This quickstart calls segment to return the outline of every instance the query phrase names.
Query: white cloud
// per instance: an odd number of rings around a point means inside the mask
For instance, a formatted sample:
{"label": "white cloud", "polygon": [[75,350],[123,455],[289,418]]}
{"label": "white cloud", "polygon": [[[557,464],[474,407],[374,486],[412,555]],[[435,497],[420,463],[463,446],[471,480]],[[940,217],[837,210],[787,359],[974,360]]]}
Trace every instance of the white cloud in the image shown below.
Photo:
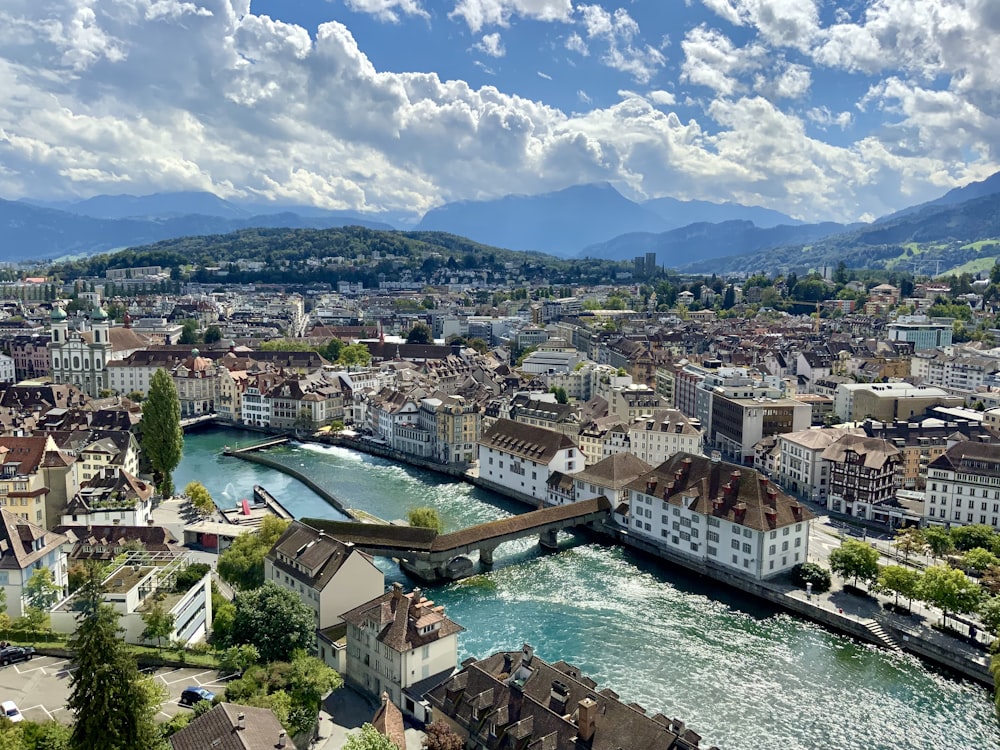
{"label": "white cloud", "polygon": [[386,22],[396,23],[400,22],[400,12],[404,15],[429,18],[427,11],[423,8],[418,0],[344,0],[346,6],[352,10],[372,15]]}
{"label": "white cloud", "polygon": [[537,76],[545,80],[549,81],[553,80],[552,76],[548,74],[541,71],[536,71]]}
{"label": "white cloud", "polygon": [[848,111],[843,111],[838,113],[832,112],[829,108],[824,106],[810,108],[806,113],[808,119],[822,129],[826,129],[830,127],[837,127],[845,131],[853,122],[854,118],[852,113]]}
{"label": "white cloud", "polygon": [[565,45],[566,49],[577,53],[583,56],[589,56],[590,52],[586,43],[580,35],[574,32],[566,40]]}
{"label": "white cloud", "polygon": [[506,54],[506,50],[503,44],[499,33],[492,33],[483,36],[479,42],[473,47],[492,57],[502,57]]}
{"label": "white cloud", "polygon": [[804,66],[796,64],[785,64],[779,60],[768,67],[775,77],[769,78],[761,72],[755,76],[754,90],[772,99],[799,99],[808,93],[812,80],[810,70]]}
{"label": "white cloud", "polygon": [[624,8],[618,8],[613,14],[599,5],[582,5],[576,8],[589,40],[603,40],[608,47],[601,57],[601,62],[611,68],[628,74],[641,83],[648,83],[657,71],[665,65],[666,59],[660,50],[650,45],[634,41],[640,32],[638,24]]}
{"label": "white cloud", "polygon": [[662,90],[653,90],[648,93],[647,98],[655,104],[662,106],[671,106],[676,103],[676,99],[673,93]]}
{"label": "white cloud", "polygon": [[587,104],[592,104],[592,100],[590,96],[583,90],[578,90],[577,97],[582,103]]}
{"label": "white cloud", "polygon": [[[982,178],[995,169],[996,105],[979,104],[958,85],[943,93],[899,75],[873,85],[863,104],[896,120],[894,131],[836,147],[808,135],[806,124],[824,118],[802,103],[803,117],[781,111],[774,100],[805,90],[808,74],[777,57],[776,75],[764,69],[765,45],[753,41],[739,49],[717,32],[700,27],[684,39],[684,79],[718,96],[697,120],[682,121],[671,108],[671,84],[636,85],[642,94],[623,92],[616,104],[572,114],[486,85],[477,89],[460,80],[442,81],[436,74],[378,71],[343,24],[329,22],[312,31],[252,14],[246,0],[199,0],[166,6],[142,0],[111,2],[5,0],[0,6],[0,165],[0,196],[90,194],[125,188],[134,194],[182,189],[210,190],[224,196],[251,195],[337,208],[421,211],[447,200],[539,192],[607,179],[645,196],[686,193],[679,197],[725,199],[774,207],[807,219],[853,219],[898,208],[901,191]],[[596,55],[612,42],[622,51],[640,39],[626,15],[588,11],[575,19]],[[956,69],[955,77],[985,95],[977,77],[996,73]],[[988,155],[972,160],[954,155],[961,144]],[[842,112],[826,116],[832,126],[850,127]],[[764,97],[753,92],[759,80],[775,88]],[[687,106],[699,105],[678,89]]]}
{"label": "white cloud", "polygon": [[804,52],[810,49],[811,43],[819,28],[818,13],[815,0],[702,0],[703,4],[724,19],[736,25],[756,27],[763,40],[774,46],[794,48]]}
{"label": "white cloud", "polygon": [[449,17],[463,19],[473,33],[477,33],[486,26],[508,26],[511,18],[517,16],[544,21],[569,21],[573,11],[571,0],[459,0],[453,10],[449,13]]}

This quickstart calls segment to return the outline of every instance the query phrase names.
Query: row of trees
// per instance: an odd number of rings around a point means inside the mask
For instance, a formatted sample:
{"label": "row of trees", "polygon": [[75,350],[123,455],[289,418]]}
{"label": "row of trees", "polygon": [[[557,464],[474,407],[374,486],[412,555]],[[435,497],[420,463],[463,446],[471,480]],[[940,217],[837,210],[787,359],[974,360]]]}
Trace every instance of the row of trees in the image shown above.
{"label": "row of trees", "polygon": [[841,546],[830,553],[829,561],[831,570],[845,579],[852,579],[856,585],[859,581],[881,593],[895,595],[897,604],[900,596],[911,602],[915,599],[942,610],[945,623],[949,613],[958,614],[978,613],[984,616],[995,610],[1000,611],[1000,598],[984,596],[983,588],[962,571],[945,564],[934,565],[922,571],[905,565],[879,566],[879,551],[868,544],[857,540],[845,540]]}

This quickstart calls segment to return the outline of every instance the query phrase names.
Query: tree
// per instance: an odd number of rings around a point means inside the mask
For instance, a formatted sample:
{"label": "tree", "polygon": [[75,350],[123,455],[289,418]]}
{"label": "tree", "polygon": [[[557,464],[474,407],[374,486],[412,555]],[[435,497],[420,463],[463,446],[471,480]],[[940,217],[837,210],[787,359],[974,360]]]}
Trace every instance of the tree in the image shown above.
{"label": "tree", "polygon": [[980,619],[988,631],[992,635],[1000,637],[1000,596],[994,596],[984,599],[979,608],[979,613]]}
{"label": "tree", "polygon": [[933,557],[938,558],[946,555],[954,550],[954,544],[950,533],[944,527],[938,526],[930,526],[923,530],[923,537]]}
{"label": "tree", "polygon": [[344,750],[397,750],[396,745],[387,737],[378,732],[371,724],[365,723],[358,733],[349,735],[346,742],[343,747]]}
{"label": "tree", "polygon": [[289,661],[296,649],[308,649],[315,641],[315,617],[313,611],[294,593],[270,581],[260,587],[249,591],[239,591],[233,601],[236,609],[232,630],[232,643],[237,644],[252,644],[257,648],[263,661]]}
{"label": "tree", "polygon": [[816,593],[820,593],[828,591],[831,586],[831,578],[830,571],[816,563],[806,562],[808,563],[801,563],[793,567],[792,572],[793,580],[799,585],[805,587],[807,583],[812,583],[812,591]]}
{"label": "tree", "polygon": [[1000,565],[1000,560],[991,552],[980,547],[968,550],[962,557],[962,565],[963,569],[980,574],[988,568],[995,566]]}
{"label": "tree", "polygon": [[217,649],[227,649],[233,644],[232,633],[236,610],[232,602],[226,601],[218,606],[213,606],[213,617],[210,641]]}
{"label": "tree", "polygon": [[549,392],[555,395],[557,403],[562,404],[567,404],[569,399],[565,388],[553,385],[549,388]]}
{"label": "tree", "polygon": [[406,344],[429,344],[433,343],[433,335],[430,327],[423,323],[417,322],[410,330],[407,335],[406,340]]}
{"label": "tree", "polygon": [[189,565],[177,574],[174,580],[174,592],[179,593],[185,593],[190,590],[193,586],[205,577],[211,569],[210,565],[206,563],[194,563]]}
{"label": "tree", "polygon": [[197,344],[199,340],[198,331],[199,326],[197,320],[191,319],[187,319],[182,322],[182,331],[178,342],[183,345],[192,345]]}
{"label": "tree", "polygon": [[201,482],[196,481],[192,481],[185,486],[184,493],[189,499],[192,505],[200,516],[204,518],[213,514],[216,510],[216,505],[208,490],[204,486]]}
{"label": "tree", "polygon": [[924,551],[928,547],[922,530],[916,527],[908,527],[897,530],[895,538],[896,547],[898,552],[902,552],[904,556],[904,560],[907,560],[911,554],[918,554]]}
{"label": "tree", "polygon": [[908,567],[897,565],[889,565],[881,568],[875,586],[878,591],[890,593],[895,595],[895,603],[898,607],[898,599],[901,594],[911,602],[917,591],[920,580],[920,572]]}
{"label": "tree", "polygon": [[857,540],[849,539],[844,541],[840,547],[832,551],[829,556],[829,562],[831,570],[844,578],[853,578],[856,585],[859,580],[865,583],[871,583],[877,578],[879,553],[867,544]]}
{"label": "tree", "polygon": [[994,565],[983,571],[979,581],[980,585],[983,589],[991,594],[1000,594],[1000,565]]}
{"label": "tree", "polygon": [[171,613],[165,610],[161,601],[157,598],[148,610],[141,615],[145,628],[140,636],[145,640],[156,640],[157,647],[161,647],[162,639],[170,637],[174,630],[175,616]]}
{"label": "tree", "polygon": [[219,663],[222,668],[242,675],[248,668],[259,662],[260,656],[258,649],[253,644],[239,644],[225,649],[219,656]]}
{"label": "tree", "polygon": [[977,548],[992,550],[997,543],[998,536],[991,526],[980,524],[961,526],[950,529],[950,534],[955,548],[960,551],[967,551]]}
{"label": "tree", "polygon": [[292,695],[293,703],[306,706],[314,717],[319,710],[323,698],[329,693],[340,688],[344,684],[341,675],[317,657],[308,655],[305,651],[298,651],[293,654],[286,689]]}
{"label": "tree", "polygon": [[218,573],[225,581],[238,588],[248,590],[258,587],[264,583],[264,557],[288,527],[290,521],[266,515],[258,530],[237,537],[227,549],[220,555],[217,566]]}
{"label": "tree", "polygon": [[424,750],[463,750],[464,746],[463,740],[445,723],[441,721],[434,721],[426,727],[422,746]]}
{"label": "tree", "polygon": [[320,352],[329,361],[334,362],[338,360],[344,347],[344,342],[337,338],[332,338]]}
{"label": "tree", "polygon": [[369,363],[371,359],[371,355],[368,349],[364,344],[360,343],[344,346],[341,351],[337,361],[341,364],[349,367],[366,367]]}
{"label": "tree", "polygon": [[152,466],[154,476],[159,492],[166,497],[173,493],[172,471],[176,468],[181,459],[183,446],[183,433],[180,423],[180,406],[175,384],[165,369],[160,369],[151,377],[149,392],[142,408],[141,445]]}
{"label": "tree", "polygon": [[61,588],[53,581],[52,574],[49,568],[43,567],[34,570],[25,587],[25,598],[29,607],[42,611],[47,611],[59,598],[62,592]]}
{"label": "tree", "polygon": [[219,326],[215,325],[211,325],[206,330],[204,334],[204,342],[207,344],[212,344],[221,340],[222,336],[222,332]]}
{"label": "tree", "polygon": [[977,609],[982,593],[981,589],[961,571],[944,565],[936,565],[926,569],[921,579],[917,594],[917,598],[931,605],[936,606],[943,611],[943,621],[946,621],[949,612],[961,614],[973,612]]}
{"label": "tree", "polygon": [[315,422],[313,418],[312,410],[308,406],[303,406],[299,411],[293,423],[296,433],[303,432],[311,434],[315,431]]}
{"label": "tree", "polygon": [[142,679],[134,659],[120,635],[119,616],[112,606],[103,601],[101,583],[91,580],[84,585],[77,597],[78,613],[76,630],[69,642],[77,667],[70,679],[70,695],[66,705],[76,715],[70,742],[70,750],[91,750],[98,747],[104,750],[160,750],[165,745],[154,719],[159,706],[150,681]]}
{"label": "tree", "polygon": [[409,509],[407,513],[407,519],[410,526],[421,528],[426,528],[434,530],[439,533],[443,532],[443,524],[436,509],[429,507],[415,507]]}

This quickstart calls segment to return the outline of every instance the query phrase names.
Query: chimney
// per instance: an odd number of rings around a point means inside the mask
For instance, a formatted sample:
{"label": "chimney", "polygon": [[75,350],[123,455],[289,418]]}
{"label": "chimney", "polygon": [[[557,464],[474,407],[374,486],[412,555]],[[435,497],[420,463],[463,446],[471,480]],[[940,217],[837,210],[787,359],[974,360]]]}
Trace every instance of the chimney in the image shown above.
{"label": "chimney", "polygon": [[689,474],[692,463],[693,463],[691,457],[687,457],[682,460],[681,465],[681,469],[685,477]]}
{"label": "chimney", "polygon": [[766,491],[767,502],[773,506],[777,505],[776,504],[777,498],[777,490],[774,486],[769,486]]}
{"label": "chimney", "polygon": [[401,582],[394,582],[392,586],[392,600],[396,602],[400,600],[402,596],[402,590],[403,588]]}
{"label": "chimney", "polygon": [[534,652],[533,647],[525,643],[522,647],[522,666],[530,666],[532,662]]}
{"label": "chimney", "polygon": [[243,712],[239,712],[237,720],[237,730],[246,730],[246,722],[245,715]]}
{"label": "chimney", "polygon": [[745,503],[741,502],[734,506],[734,520],[738,523],[742,523],[745,517],[747,507]]}
{"label": "chimney", "polygon": [[794,518],[797,522],[802,520],[802,508],[801,504],[797,503],[793,503],[790,507]]}
{"label": "chimney", "polygon": [[590,742],[593,738],[595,731],[595,723],[597,711],[597,703],[589,696],[579,701],[578,706],[577,718],[578,736],[582,742]]}
{"label": "chimney", "polygon": [[287,737],[285,731],[281,731],[279,734],[278,739],[276,746],[278,748],[285,748],[287,743]]}
{"label": "chimney", "polygon": [[420,588],[414,588],[410,594],[411,602],[411,606],[417,608],[421,607],[422,591]]}
{"label": "chimney", "polygon": [[716,464],[721,461],[721,452],[717,450],[713,450],[710,455],[710,459],[711,463]]}
{"label": "chimney", "polygon": [[655,493],[657,482],[654,480],[650,481],[647,481],[646,486],[646,493],[651,495]]}
{"label": "chimney", "polygon": [[767,476],[761,474],[759,476],[759,480],[762,487],[766,489],[769,484],[769,480]]}

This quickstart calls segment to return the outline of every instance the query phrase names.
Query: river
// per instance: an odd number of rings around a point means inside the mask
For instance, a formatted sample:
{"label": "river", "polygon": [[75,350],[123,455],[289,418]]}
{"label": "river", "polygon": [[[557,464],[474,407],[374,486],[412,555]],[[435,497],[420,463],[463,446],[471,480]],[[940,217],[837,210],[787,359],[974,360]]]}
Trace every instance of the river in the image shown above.
{"label": "river", "polygon": [[[990,693],[978,685],[941,675],[910,656],[892,654],[829,632],[756,601],[616,547],[589,543],[567,534],[556,553],[545,553],[530,539],[498,547],[493,572],[429,590],[427,594],[467,631],[460,636],[459,660],[531,643],[543,659],[574,663],[603,687],[612,687],[623,699],[683,720],[703,737],[702,748],[717,745],[725,750],[925,750],[937,746],[971,750],[1000,749],[1000,738]],[[297,444],[267,452],[308,475],[347,504],[388,520],[404,518],[409,507],[426,504],[437,509],[448,531],[518,512],[524,508],[494,493],[341,448]],[[193,479],[203,482],[220,505],[234,504],[258,483],[266,487],[297,517],[343,517],[293,478],[268,468],[220,455],[223,446],[260,440],[252,433],[211,429],[186,435],[183,459],[173,478],[180,488]],[[379,560],[388,581],[407,580],[391,561]]]}

